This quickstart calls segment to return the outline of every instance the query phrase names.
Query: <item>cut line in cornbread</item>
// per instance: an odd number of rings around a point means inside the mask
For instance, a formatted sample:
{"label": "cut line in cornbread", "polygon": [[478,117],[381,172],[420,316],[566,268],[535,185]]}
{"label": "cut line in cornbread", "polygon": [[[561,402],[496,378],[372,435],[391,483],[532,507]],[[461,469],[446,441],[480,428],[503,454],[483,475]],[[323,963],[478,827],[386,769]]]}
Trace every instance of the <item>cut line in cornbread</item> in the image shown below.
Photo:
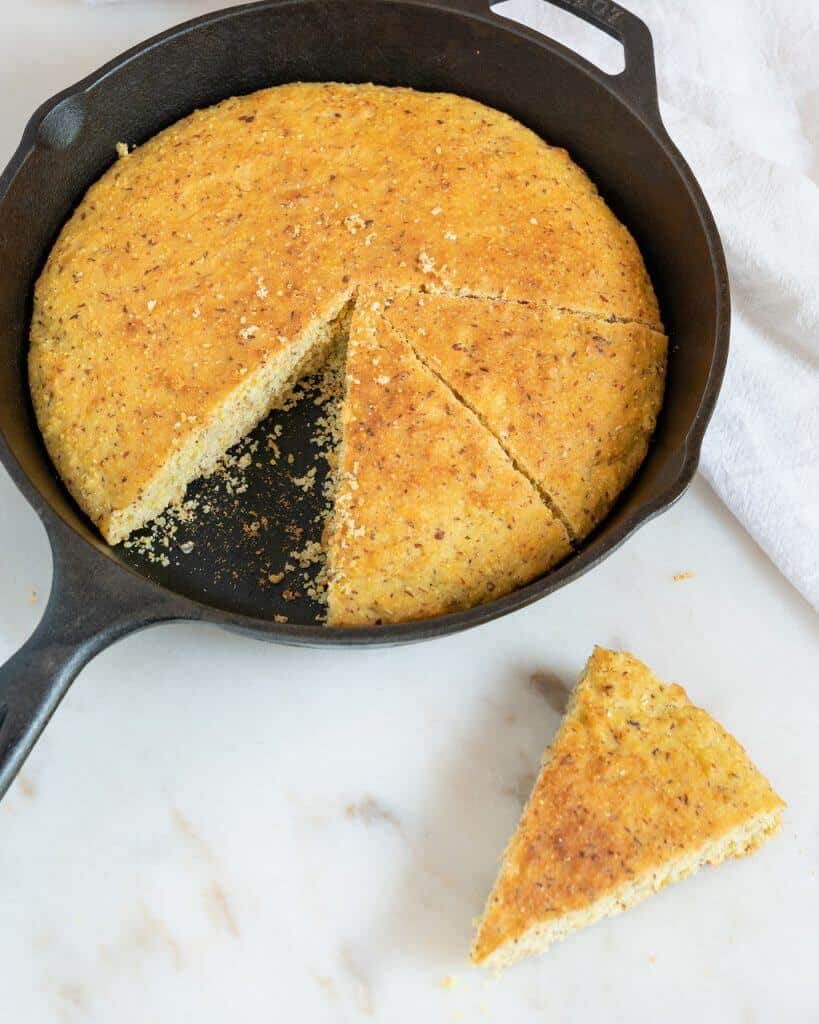
{"label": "cut line in cornbread", "polygon": [[569,707],[505,855],[472,949],[473,963],[503,968],[524,956],[542,952],[572,932],[626,909],[703,866],[750,853],[779,829],[784,804],[735,739],[706,712],[691,703],[681,686],[662,684],[647,667],[631,655],[597,647],[571,697]]}
{"label": "cut line in cornbread", "polygon": [[421,359],[474,411],[559,514],[576,540],[584,538],[607,514],[645,457],[663,397],[667,343],[666,336],[639,323],[608,322],[541,306],[427,294],[397,294],[387,313],[391,323],[405,336]]}
{"label": "cut line in cornbread", "polygon": [[329,570],[328,623],[335,626],[390,623],[451,612],[493,599],[545,572],[570,552],[569,538],[526,477],[519,473],[494,437],[419,360],[381,314],[381,303],[374,294],[361,294],[353,315],[347,353],[346,394],[341,414],[342,434],[334,509],[327,540]]}

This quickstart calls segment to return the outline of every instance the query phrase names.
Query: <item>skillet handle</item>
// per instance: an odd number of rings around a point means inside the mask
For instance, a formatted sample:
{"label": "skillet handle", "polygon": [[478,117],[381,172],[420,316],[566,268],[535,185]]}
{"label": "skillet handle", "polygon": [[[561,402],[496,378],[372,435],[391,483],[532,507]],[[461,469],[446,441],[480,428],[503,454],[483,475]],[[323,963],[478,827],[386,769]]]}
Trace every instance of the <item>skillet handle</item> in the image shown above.
{"label": "skillet handle", "polygon": [[[613,0],[543,0],[579,17],[616,39],[623,45],[625,60],[625,69],[617,75],[607,74],[576,54],[575,58],[584,62],[595,77],[605,79],[625,101],[643,117],[658,126],[662,125],[659,108],[652,38],[649,29],[641,19]],[[504,16],[493,12],[497,18]]]}
{"label": "skillet handle", "polygon": [[85,543],[60,523],[49,527],[53,558],[53,578],[51,591],[42,619],[27,642],[0,669],[0,798],[5,793],[73,680],[94,655],[124,635],[154,623],[182,617],[178,605],[161,591],[135,577]]}

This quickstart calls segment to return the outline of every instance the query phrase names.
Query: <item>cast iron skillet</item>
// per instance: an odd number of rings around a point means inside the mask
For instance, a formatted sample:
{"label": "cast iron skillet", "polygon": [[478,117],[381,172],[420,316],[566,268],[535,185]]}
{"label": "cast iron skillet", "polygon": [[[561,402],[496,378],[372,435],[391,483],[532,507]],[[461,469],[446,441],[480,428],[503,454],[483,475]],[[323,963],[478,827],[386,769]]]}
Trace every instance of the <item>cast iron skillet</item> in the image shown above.
{"label": "cast iron skillet", "polygon": [[[0,183],[0,459],[46,526],[53,553],[53,587],[43,618],[31,638],[0,670],[0,794],[4,792],[72,680],[93,655],[127,633],[164,620],[201,620],[239,629],[273,641],[310,645],[394,644],[452,633],[499,617],[551,593],[596,565],[647,520],[670,506],[684,491],[696,469],[702,437],[719,392],[728,348],[729,294],[722,248],[710,212],[688,166],[666,134],[659,115],[650,34],[643,23],[611,0],[551,0],[618,39],[624,45],[626,70],[611,77],[557,43],[490,12],[487,0],[269,0],[203,16],[145,42],[39,107]],[[666,399],[648,459],[608,519],[565,565],[523,588],[482,607],[421,622],[362,629],[329,629],[315,624],[308,600],[283,602],[279,591],[259,587],[237,524],[210,538],[207,524],[198,527],[196,549],[163,568],[135,559],[133,551],[106,547],[63,489],[45,453],[31,410],[25,369],[32,286],[58,231],[84,192],[114,159],[115,142],[140,143],[182,116],[225,97],[292,80],[370,81],[461,93],[508,112],[551,142],[565,147],[593,179],[640,244],[657,290],[671,345]],[[287,444],[298,462],[308,456],[304,402],[286,421]],[[277,486],[269,476],[251,480],[240,514],[271,506],[266,488]],[[283,557],[293,540],[275,522],[260,543],[272,560]],[[214,559],[229,553],[239,576],[214,571]],[[294,513],[307,526],[314,510],[307,499]],[[277,612],[289,615],[287,624],[272,621]]]}

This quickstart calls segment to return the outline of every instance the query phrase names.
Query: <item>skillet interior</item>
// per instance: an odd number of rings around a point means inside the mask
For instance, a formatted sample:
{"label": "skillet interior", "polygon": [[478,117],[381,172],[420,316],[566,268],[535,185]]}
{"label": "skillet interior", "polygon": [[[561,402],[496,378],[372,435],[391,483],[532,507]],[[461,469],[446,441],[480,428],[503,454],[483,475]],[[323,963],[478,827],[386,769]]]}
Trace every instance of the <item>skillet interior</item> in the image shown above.
{"label": "skillet interior", "polygon": [[[370,81],[461,93],[508,112],[554,144],[563,145],[594,180],[617,215],[629,226],[641,247],[656,288],[671,343],[666,400],[650,453],[638,476],[604,524],[564,568],[473,615],[475,623],[547,593],[612,550],[636,525],[676,498],[693,471],[702,430],[719,384],[722,294],[714,265],[713,240],[684,175],[684,167],[658,123],[646,123],[579,62],[566,57],[559,46],[486,14],[475,16],[423,3],[358,0],[332,3],[297,0],[230,10],[198,21],[145,45],[73,89],[39,119],[32,146],[0,202],[0,259],[0,426],[17,463],[39,497],[74,531],[104,554],[134,568],[165,587],[228,615],[251,617],[242,623],[275,632],[271,617],[285,613],[292,623],[312,623],[315,609],[309,601],[283,602],[280,589],[258,587],[259,555],[236,536],[234,570],[217,578],[211,552],[225,545],[225,534],[209,536],[207,522],[198,526],[199,540],[193,552],[165,567],[147,564],[122,548],[107,549],[60,485],[41,443],[30,406],[25,368],[31,288],[58,230],[90,183],[112,162],[117,140],[138,144],[194,108],[269,85],[296,80]],[[311,407],[305,403],[289,414],[286,430],[296,459],[313,458],[306,436]],[[251,475],[243,503],[255,512],[269,503],[270,474]],[[273,563],[293,547],[292,537],[272,528],[264,536]],[[308,499],[287,520],[308,527],[316,509]],[[469,613],[446,618],[469,625]]]}

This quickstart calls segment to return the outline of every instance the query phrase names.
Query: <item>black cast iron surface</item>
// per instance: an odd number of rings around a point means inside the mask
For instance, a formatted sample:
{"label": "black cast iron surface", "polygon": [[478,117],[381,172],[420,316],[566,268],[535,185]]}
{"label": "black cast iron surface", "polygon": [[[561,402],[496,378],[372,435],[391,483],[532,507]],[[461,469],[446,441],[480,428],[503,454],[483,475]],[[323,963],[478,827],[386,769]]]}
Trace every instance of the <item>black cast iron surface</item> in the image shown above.
{"label": "black cast iron surface", "polygon": [[[643,23],[611,0],[550,0],[618,38],[624,45],[626,68],[611,77],[555,42],[490,12],[487,0],[273,0],[207,15],[146,41],[48,102],[34,114],[0,185],[0,458],[45,525],[54,551],[54,585],[43,619],[28,643],[0,671],[0,795],[5,790],[76,673],[95,653],[129,631],[170,619],[202,619],[282,642],[304,644],[391,644],[423,639],[478,625],[545,596],[593,567],[641,525],[680,497],[696,469],[702,437],[717,397],[727,355],[729,323],[728,283],[720,241],[704,198],[683,158],[669,140],[658,113],[651,38]],[[316,626],[310,601],[281,605],[280,592],[257,585],[257,564],[246,564],[238,536],[228,543],[236,575],[216,573],[214,551],[219,542],[203,519],[193,551],[166,567],[151,565],[122,548],[107,549],[62,487],[45,453],[31,410],[25,366],[32,285],[63,222],[89,186],[113,162],[115,142],[140,143],[190,111],[233,95],[292,80],[370,81],[461,93],[508,112],[552,143],[565,147],[597,184],[608,203],[634,234],[649,266],[671,342],[665,402],[649,456],[611,515],[574,556],[552,573],[489,605],[423,622],[354,630]],[[287,414],[284,428],[295,457],[307,459],[309,406],[303,404]],[[270,502],[271,474],[259,474],[243,499],[251,506]],[[274,528],[266,540],[274,554],[292,547],[291,538]],[[308,500],[300,514],[306,526],[316,511]],[[289,623],[273,622],[275,613],[288,614]]]}

